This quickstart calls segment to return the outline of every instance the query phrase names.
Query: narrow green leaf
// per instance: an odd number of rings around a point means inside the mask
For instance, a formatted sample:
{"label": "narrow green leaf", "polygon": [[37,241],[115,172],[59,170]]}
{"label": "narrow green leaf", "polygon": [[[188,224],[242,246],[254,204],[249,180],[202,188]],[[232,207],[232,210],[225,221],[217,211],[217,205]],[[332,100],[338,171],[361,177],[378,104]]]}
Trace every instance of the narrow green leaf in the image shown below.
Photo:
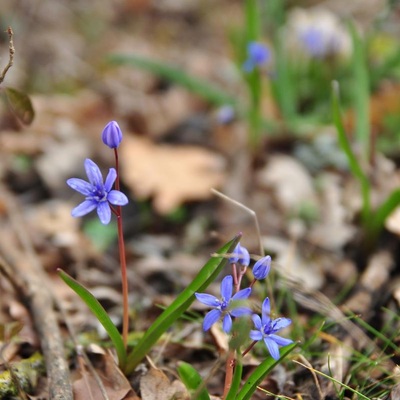
{"label": "narrow green leaf", "polygon": [[339,85],[337,81],[332,81],[332,107],[333,121],[336,127],[338,135],[338,140],[340,145],[348,160],[350,169],[355,178],[359,181],[361,188],[363,203],[363,208],[362,215],[364,224],[365,222],[366,224],[370,216],[370,185],[367,177],[362,170],[361,166],[352,150],[345,131],[340,110],[339,89]]}
{"label": "narrow green leaf", "polygon": [[290,353],[297,345],[297,343],[293,343],[293,344],[283,347],[280,352],[281,355],[279,360],[275,360],[271,357],[269,357],[260,364],[253,372],[247,380],[241,390],[237,395],[236,400],[249,400],[257,388],[257,387],[268,373]]}
{"label": "narrow green leaf", "polygon": [[217,88],[214,84],[192,76],[188,74],[184,71],[174,66],[169,65],[160,61],[153,60],[136,55],[110,54],[107,59],[111,63],[117,65],[128,65],[147,71],[163,78],[169,81],[184,87],[191,92],[196,94],[213,104],[220,106],[229,104],[233,105],[236,103],[236,99],[221,89]]}
{"label": "narrow green leaf", "polygon": [[195,368],[189,364],[185,362],[180,362],[177,369],[180,378],[192,396],[201,386],[203,389],[194,398],[192,397],[192,400],[211,400],[207,391],[204,387],[205,386],[202,378]]}
{"label": "narrow green leaf", "polygon": [[107,332],[116,350],[119,361],[119,365],[122,370],[125,366],[127,356],[126,351],[121,335],[115,326],[105,310],[95,297],[82,285],[66,273],[60,269],[57,269],[61,278],[86,304]]}
{"label": "narrow green leaf", "polygon": [[15,114],[24,124],[29,125],[33,121],[35,113],[34,112],[33,106],[30,99],[28,95],[13,88],[5,87],[4,90],[9,104],[12,110]]}
{"label": "narrow green leaf", "polygon": [[378,234],[383,227],[386,219],[394,210],[396,208],[400,205],[400,189],[398,189],[393,191],[390,195],[379,207],[375,212],[372,219],[371,226],[371,230]]}
{"label": "narrow green leaf", "polygon": [[130,374],[141,361],[161,336],[189,307],[195,299],[194,293],[204,291],[216,278],[228,261],[223,255],[232,251],[241,237],[238,236],[221,247],[217,253],[222,257],[212,257],[202,268],[194,279],[172,303],[154,322],[150,327],[134,349],[128,356],[126,369],[125,370],[126,374]]}
{"label": "narrow green leaf", "polygon": [[353,58],[351,63],[353,71],[353,84],[352,89],[354,103],[355,115],[355,136],[362,149],[362,157],[363,161],[367,161],[369,159],[370,147],[370,120],[369,111],[370,107],[369,103],[370,99],[369,76],[367,66],[365,44],[360,37],[354,24],[350,23],[350,29],[353,45]]}

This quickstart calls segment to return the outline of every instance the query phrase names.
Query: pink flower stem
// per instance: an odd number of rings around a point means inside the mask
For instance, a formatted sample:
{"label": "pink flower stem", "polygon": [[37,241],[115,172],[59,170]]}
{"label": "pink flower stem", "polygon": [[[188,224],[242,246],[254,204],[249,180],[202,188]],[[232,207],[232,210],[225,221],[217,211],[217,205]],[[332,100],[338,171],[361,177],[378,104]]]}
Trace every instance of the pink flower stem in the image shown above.
{"label": "pink flower stem", "polygon": [[[118,233],[118,242],[120,259],[121,275],[122,286],[123,304],[123,315],[122,334],[123,342],[126,349],[127,346],[128,339],[129,321],[129,314],[128,291],[127,266],[126,261],[126,257],[124,237],[123,233],[122,218],[122,213],[121,206],[117,206],[116,210]],[[115,184],[115,189],[120,191],[120,178],[119,167],[118,152],[116,147],[114,151],[117,176]]]}

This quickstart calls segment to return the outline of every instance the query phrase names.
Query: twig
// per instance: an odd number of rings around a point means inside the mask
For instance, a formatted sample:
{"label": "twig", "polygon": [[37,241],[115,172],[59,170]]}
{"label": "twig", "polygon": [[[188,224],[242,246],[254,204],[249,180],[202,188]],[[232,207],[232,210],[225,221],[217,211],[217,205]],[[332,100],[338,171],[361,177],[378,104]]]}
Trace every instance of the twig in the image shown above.
{"label": "twig", "polygon": [[8,33],[9,39],[9,60],[7,65],[6,66],[3,70],[0,76],[0,84],[3,82],[8,71],[12,66],[13,65],[15,50],[13,42],[13,31],[11,27],[9,25],[6,32]]}
{"label": "twig", "polygon": [[[69,376],[69,368],[65,359],[63,342],[54,310],[54,299],[49,289],[50,285],[36,256],[24,230],[24,223],[19,216],[20,212],[15,203],[15,199],[8,195],[5,188],[1,187],[0,191],[2,200],[6,207],[12,223],[25,251],[20,254],[15,250],[8,248],[0,242],[3,254],[8,254],[12,262],[3,261],[1,269],[9,279],[31,312],[40,340],[45,360],[49,386],[49,400],[73,400],[73,394]],[[14,268],[6,267],[7,264],[14,264]]]}

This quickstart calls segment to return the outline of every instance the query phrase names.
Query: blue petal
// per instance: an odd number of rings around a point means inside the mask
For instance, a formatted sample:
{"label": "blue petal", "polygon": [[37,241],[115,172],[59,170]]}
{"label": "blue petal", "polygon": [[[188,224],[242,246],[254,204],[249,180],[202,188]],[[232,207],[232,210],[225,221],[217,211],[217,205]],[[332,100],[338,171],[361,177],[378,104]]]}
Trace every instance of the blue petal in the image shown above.
{"label": "blue petal", "polygon": [[280,330],[285,328],[291,324],[291,319],[287,318],[278,318],[273,321],[273,328],[274,332],[276,332]]}
{"label": "blue petal", "polygon": [[85,215],[96,209],[97,205],[97,202],[90,200],[86,200],[80,204],[71,211],[71,215],[74,217],[80,217]]}
{"label": "blue petal", "polygon": [[92,160],[88,159],[86,159],[84,163],[86,173],[91,184],[97,188],[102,187],[103,187],[103,178],[100,170],[98,166]]}
{"label": "blue petal", "polygon": [[97,213],[100,220],[102,224],[106,225],[110,222],[111,218],[111,210],[109,205],[107,201],[103,201],[99,203],[97,207]]}
{"label": "blue petal", "polygon": [[110,168],[104,184],[104,188],[106,192],[110,192],[115,181],[117,177],[117,173],[115,169],[114,168]]}
{"label": "blue petal", "polygon": [[250,308],[246,307],[236,307],[230,311],[230,314],[234,317],[240,317],[246,315],[251,315],[253,312]]}
{"label": "blue petal", "polygon": [[[262,314],[261,317],[262,322],[263,326],[270,326],[271,318],[266,314]],[[271,328],[268,329],[271,330]]]}
{"label": "blue petal", "polygon": [[224,317],[223,322],[223,330],[225,333],[229,333],[231,331],[232,327],[232,319],[230,315],[228,314],[227,313]]}
{"label": "blue petal", "polygon": [[123,193],[117,190],[112,190],[108,193],[107,198],[107,199],[111,204],[121,206],[128,204],[128,200],[127,196]]}
{"label": "blue petal", "polygon": [[278,345],[279,346],[285,346],[293,343],[293,340],[287,339],[288,338],[283,338],[277,335],[272,334],[268,336],[270,337],[269,338],[276,342]]}
{"label": "blue petal", "polygon": [[276,360],[278,360],[280,357],[279,348],[277,343],[273,340],[268,337],[266,337],[265,336],[264,341],[272,357]]}
{"label": "blue petal", "polygon": [[270,315],[270,301],[268,297],[263,301],[262,308],[262,314]]}
{"label": "blue petal", "polygon": [[271,258],[270,256],[266,256],[257,261],[253,267],[253,274],[255,279],[260,280],[265,279],[269,273],[270,272],[271,264]]}
{"label": "blue petal", "polygon": [[204,331],[208,331],[214,323],[215,324],[220,318],[222,313],[220,310],[216,309],[209,311],[206,315],[203,322],[203,329]]}
{"label": "blue petal", "polygon": [[199,301],[202,303],[211,307],[217,307],[220,305],[220,301],[214,296],[209,294],[201,293],[195,293],[195,295],[198,301]]}
{"label": "blue petal", "polygon": [[249,334],[250,338],[253,340],[259,341],[259,340],[263,339],[263,337],[262,333],[258,330],[251,330]]}
{"label": "blue petal", "polygon": [[66,181],[66,182],[71,188],[77,191],[85,196],[90,196],[92,193],[93,186],[89,183],[81,179],[77,178],[71,178]]}
{"label": "blue petal", "polygon": [[255,314],[253,314],[252,317],[252,319],[256,329],[261,330],[262,328],[262,323],[260,318],[259,315]]}
{"label": "blue petal", "polygon": [[242,300],[246,299],[250,296],[252,289],[250,288],[245,288],[236,293],[232,298],[232,300]]}
{"label": "blue petal", "polygon": [[233,280],[232,276],[230,275],[228,275],[222,280],[221,285],[221,293],[222,299],[228,302],[229,302],[232,296]]}

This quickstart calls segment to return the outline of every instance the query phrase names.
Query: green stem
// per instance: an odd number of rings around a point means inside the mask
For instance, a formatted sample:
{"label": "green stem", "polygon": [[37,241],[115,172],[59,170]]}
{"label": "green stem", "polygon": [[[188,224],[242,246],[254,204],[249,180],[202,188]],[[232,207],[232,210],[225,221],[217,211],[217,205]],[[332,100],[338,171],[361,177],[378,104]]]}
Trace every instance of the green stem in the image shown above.
{"label": "green stem", "polygon": [[[122,288],[123,302],[123,316],[122,335],[123,341],[125,348],[127,348],[129,325],[129,313],[128,290],[127,268],[126,261],[126,257],[124,237],[123,231],[122,220],[122,209],[121,205],[116,207],[117,215],[118,241],[120,259],[121,275]],[[115,185],[116,190],[120,191],[120,180],[118,152],[116,147],[114,150],[115,162],[117,174]]]}

